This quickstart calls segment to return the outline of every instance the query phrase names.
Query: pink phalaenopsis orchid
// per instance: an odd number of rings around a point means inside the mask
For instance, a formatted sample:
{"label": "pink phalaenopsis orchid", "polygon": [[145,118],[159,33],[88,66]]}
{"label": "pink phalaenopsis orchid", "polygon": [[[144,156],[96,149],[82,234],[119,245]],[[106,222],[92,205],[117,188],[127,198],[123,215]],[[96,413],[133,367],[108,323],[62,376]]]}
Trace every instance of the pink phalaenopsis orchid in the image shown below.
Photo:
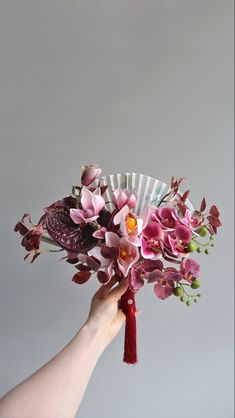
{"label": "pink phalaenopsis orchid", "polygon": [[152,221],[143,229],[141,237],[141,253],[144,258],[149,259],[158,259],[162,257],[161,247],[160,245],[160,241],[163,235],[163,232],[160,224],[156,222]]}
{"label": "pink phalaenopsis orchid", "polygon": [[200,267],[199,263],[192,259],[188,258],[184,258],[181,263],[180,268],[180,273],[182,274],[182,278],[191,284],[193,279],[198,279],[200,274]]}
{"label": "pink phalaenopsis orchid", "polygon": [[95,221],[98,219],[100,211],[102,210],[105,205],[105,202],[102,196],[93,193],[89,190],[85,188],[83,188],[81,194],[81,201],[82,209],[70,209],[70,216],[73,221],[77,224],[90,223]]}

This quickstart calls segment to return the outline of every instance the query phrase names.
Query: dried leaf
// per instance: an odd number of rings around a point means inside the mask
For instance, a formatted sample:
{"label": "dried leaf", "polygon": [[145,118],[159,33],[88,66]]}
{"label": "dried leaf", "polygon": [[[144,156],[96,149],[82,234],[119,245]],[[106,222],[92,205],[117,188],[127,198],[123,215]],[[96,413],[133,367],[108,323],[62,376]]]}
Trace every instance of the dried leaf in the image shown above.
{"label": "dried leaf", "polygon": [[206,208],[206,202],[205,197],[203,197],[200,208],[200,212],[203,212]]}
{"label": "dried leaf", "polygon": [[91,275],[92,274],[88,271],[81,271],[77,273],[73,276],[72,281],[78,284],[82,284],[88,281]]}

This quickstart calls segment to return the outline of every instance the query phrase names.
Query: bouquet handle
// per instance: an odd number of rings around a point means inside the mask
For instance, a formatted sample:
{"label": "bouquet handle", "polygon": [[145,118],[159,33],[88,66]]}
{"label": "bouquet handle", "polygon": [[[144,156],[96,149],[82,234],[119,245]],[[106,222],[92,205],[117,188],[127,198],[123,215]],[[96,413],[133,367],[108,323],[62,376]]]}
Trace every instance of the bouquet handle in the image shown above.
{"label": "bouquet handle", "polygon": [[121,298],[120,303],[120,307],[126,316],[125,331],[125,335],[124,350],[123,361],[128,364],[132,364],[133,365],[137,363],[137,344],[136,333],[137,335],[136,328],[136,317],[135,312],[136,314],[135,294],[129,287]]}

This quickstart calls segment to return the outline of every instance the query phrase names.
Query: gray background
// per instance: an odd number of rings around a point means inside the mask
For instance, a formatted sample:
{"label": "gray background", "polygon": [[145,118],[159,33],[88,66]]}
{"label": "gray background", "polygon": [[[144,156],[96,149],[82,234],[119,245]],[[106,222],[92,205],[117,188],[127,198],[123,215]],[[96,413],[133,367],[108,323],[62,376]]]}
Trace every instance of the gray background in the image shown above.
{"label": "gray background", "polygon": [[134,171],[145,173],[167,182],[172,175],[188,177],[185,187],[191,188],[191,200],[196,207],[205,193],[209,204],[217,203],[222,213],[223,225],[210,256],[201,256],[203,299],[196,305],[188,309],[175,298],[164,302],[157,300],[150,286],[143,289],[136,299],[143,313],[138,319],[139,364],[136,368],[122,364],[123,331],[102,356],[93,375],[78,415],[84,418],[155,417],[232,418],[232,402],[233,382],[232,376],[233,248],[233,74],[233,6],[232,1],[201,0],[109,1],[2,0],[0,8],[1,48],[1,231],[1,299],[0,310],[1,326],[0,389],[2,394],[34,371],[60,350],[73,336],[86,318],[90,298],[98,285],[95,279],[82,286],[72,284],[73,266],[58,261],[59,255],[43,255],[32,265],[23,261],[24,251],[12,229],[25,210],[30,210],[34,221],[38,220],[43,207],[70,192],[70,186],[80,182],[80,168],[83,162],[98,162],[104,173]]}

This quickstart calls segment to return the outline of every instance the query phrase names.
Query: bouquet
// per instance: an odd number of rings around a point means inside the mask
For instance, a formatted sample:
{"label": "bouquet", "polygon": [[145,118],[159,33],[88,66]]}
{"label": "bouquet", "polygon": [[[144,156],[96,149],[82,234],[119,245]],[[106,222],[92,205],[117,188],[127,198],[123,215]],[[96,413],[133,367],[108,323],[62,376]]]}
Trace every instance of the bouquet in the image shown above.
{"label": "bouquet", "polygon": [[[171,178],[170,186],[150,177],[134,173],[129,173],[100,177],[102,171],[97,164],[82,167],[81,185],[72,187],[71,194],[47,206],[37,224],[33,224],[29,213],[25,213],[14,229],[22,236],[21,245],[28,251],[23,259],[31,258],[31,264],[41,253],[65,251],[65,256],[60,259],[72,264],[76,270],[72,280],[76,284],[85,284],[94,273],[100,283],[107,284],[114,275],[118,282],[124,277],[128,277],[129,287],[119,302],[119,306],[126,315],[124,354],[123,361],[129,364],[137,364],[135,301],[135,294],[146,284],[152,285],[155,294],[158,299],[164,300],[170,297],[175,297],[188,306],[197,301],[202,295],[197,291],[200,286],[200,264],[191,257],[195,252],[209,254],[211,247],[214,247],[214,238],[221,224],[219,209],[213,204],[207,212],[205,196],[198,210],[194,209],[188,199],[190,191],[180,192],[179,187],[185,178]],[[43,248],[43,242],[58,248]]]}

